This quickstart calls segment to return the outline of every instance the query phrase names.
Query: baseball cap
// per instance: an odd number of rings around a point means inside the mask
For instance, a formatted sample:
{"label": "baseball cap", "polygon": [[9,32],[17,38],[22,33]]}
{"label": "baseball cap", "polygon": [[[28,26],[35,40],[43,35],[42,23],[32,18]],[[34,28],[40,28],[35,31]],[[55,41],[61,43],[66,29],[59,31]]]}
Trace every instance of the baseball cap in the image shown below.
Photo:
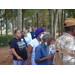
{"label": "baseball cap", "polygon": [[67,18],[69,19],[65,20],[64,27],[75,26],[75,19],[73,18]]}

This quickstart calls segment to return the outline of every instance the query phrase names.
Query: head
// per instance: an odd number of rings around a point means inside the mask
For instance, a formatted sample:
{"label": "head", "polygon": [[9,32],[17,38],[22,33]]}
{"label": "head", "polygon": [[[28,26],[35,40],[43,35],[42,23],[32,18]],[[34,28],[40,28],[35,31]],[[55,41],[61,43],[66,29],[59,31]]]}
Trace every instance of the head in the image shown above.
{"label": "head", "polygon": [[75,36],[75,19],[71,18],[67,18],[69,19],[65,20],[64,27],[65,31],[73,36]]}
{"label": "head", "polygon": [[24,33],[25,32],[21,31],[21,37],[24,37]]}
{"label": "head", "polygon": [[44,34],[44,29],[43,28],[39,28],[37,29],[36,29],[35,33],[35,37],[38,38],[39,36],[39,39],[41,35]]}
{"label": "head", "polygon": [[27,32],[30,32],[30,27],[28,27],[26,28]]}
{"label": "head", "polygon": [[32,28],[32,32],[35,32],[35,28]]}
{"label": "head", "polygon": [[24,31],[24,36],[27,36],[27,30]]}
{"label": "head", "polygon": [[42,42],[46,45],[45,46],[49,45],[48,46],[51,44],[52,38],[49,34],[44,34],[42,38]]}
{"label": "head", "polygon": [[21,31],[17,29],[17,30],[14,31],[15,37],[19,39],[20,37],[21,39]]}

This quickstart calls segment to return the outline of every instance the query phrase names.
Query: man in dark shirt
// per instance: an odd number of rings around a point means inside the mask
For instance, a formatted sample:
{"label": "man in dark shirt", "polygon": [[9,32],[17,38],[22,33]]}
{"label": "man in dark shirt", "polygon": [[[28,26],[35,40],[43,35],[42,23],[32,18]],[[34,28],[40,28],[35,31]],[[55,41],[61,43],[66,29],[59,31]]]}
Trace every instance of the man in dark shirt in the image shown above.
{"label": "man in dark shirt", "polygon": [[32,31],[31,34],[33,40],[35,37],[35,28],[32,28]]}

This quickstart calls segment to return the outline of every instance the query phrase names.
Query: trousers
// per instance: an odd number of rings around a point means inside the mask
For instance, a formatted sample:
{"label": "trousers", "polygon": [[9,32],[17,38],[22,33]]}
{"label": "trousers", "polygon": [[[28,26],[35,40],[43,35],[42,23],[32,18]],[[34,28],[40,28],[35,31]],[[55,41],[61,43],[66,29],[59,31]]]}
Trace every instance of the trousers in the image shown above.
{"label": "trousers", "polygon": [[23,62],[22,64],[22,60],[13,60],[13,65],[22,65],[20,64],[25,65],[27,65],[28,61],[28,58],[27,60],[23,60]]}

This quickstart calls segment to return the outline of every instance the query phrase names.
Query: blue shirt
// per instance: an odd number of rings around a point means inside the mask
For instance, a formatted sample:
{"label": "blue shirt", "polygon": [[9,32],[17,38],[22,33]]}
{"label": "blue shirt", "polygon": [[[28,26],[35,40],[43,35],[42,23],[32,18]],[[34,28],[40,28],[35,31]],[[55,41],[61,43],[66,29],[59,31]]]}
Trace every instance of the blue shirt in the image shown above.
{"label": "blue shirt", "polygon": [[36,38],[35,37],[35,33],[33,32],[31,32],[32,39]]}
{"label": "blue shirt", "polygon": [[27,45],[28,46],[32,39],[29,37],[24,37],[25,41],[26,41]]}
{"label": "blue shirt", "polygon": [[[36,47],[35,56],[35,60],[39,61],[40,59],[48,56],[46,48],[43,44],[41,44]],[[49,61],[47,60],[44,61],[40,63],[35,63],[38,65],[49,65]],[[48,53],[49,53],[49,52],[48,51]]]}

